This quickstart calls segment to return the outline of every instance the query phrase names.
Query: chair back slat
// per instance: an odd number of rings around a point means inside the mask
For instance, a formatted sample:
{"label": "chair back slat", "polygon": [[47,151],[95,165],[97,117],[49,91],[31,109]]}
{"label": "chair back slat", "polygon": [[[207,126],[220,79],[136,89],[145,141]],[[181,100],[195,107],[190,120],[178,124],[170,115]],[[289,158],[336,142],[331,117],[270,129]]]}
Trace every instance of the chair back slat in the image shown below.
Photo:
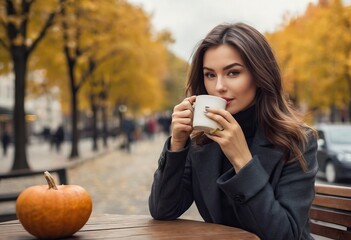
{"label": "chair back slat", "polygon": [[313,202],[313,205],[318,206],[330,208],[332,208],[344,210],[351,211],[351,198],[338,197],[334,195],[323,195],[317,194]]}
{"label": "chair back slat", "polygon": [[321,194],[334,195],[338,196],[347,197],[351,198],[351,188],[349,187],[340,186],[332,185],[320,184],[316,184],[315,187],[316,192]]}
{"label": "chair back slat", "polygon": [[326,237],[331,239],[344,240],[350,240],[351,238],[351,232],[347,232],[344,230],[342,230],[321,225],[313,223],[310,223],[310,231],[315,234],[317,235]]}
{"label": "chair back slat", "polygon": [[310,229],[313,234],[330,238],[335,239],[351,239],[351,188],[329,185],[315,184],[315,197],[310,210]]}
{"label": "chair back slat", "polygon": [[351,216],[349,213],[345,213],[333,210],[324,209],[313,207],[310,210],[310,218],[319,221],[336,224],[346,227],[351,227]]}

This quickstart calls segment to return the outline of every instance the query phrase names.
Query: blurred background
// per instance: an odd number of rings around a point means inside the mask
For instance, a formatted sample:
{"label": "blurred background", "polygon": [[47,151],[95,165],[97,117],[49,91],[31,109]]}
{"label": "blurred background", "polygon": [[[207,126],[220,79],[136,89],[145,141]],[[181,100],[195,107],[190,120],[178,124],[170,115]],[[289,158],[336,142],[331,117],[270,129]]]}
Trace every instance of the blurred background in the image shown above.
{"label": "blurred background", "polygon": [[[286,96],[303,115],[308,123],[314,126],[336,124],[350,127],[351,117],[351,1],[333,0],[303,0],[289,1],[267,0],[236,1],[228,0],[211,1],[123,0],[0,0],[0,131],[3,147],[0,157],[1,172],[5,173],[17,170],[34,168],[33,159],[44,156],[72,161],[82,158],[87,151],[96,152],[109,148],[109,143],[113,140],[113,151],[124,151],[132,153],[131,142],[160,140],[160,144],[153,143],[136,151],[134,156],[143,156],[143,150],[158,146],[153,151],[149,185],[152,180],[152,175],[163,140],[168,134],[172,107],[183,99],[186,76],[194,47],[214,25],[226,22],[246,22],[264,33],[274,50],[281,68]],[[346,176],[351,177],[351,130],[341,131],[344,144],[343,156],[335,152],[321,164],[321,174],[332,174],[328,181],[334,182],[344,177],[338,174],[340,163],[327,167],[327,162],[332,158],[341,158]],[[320,151],[327,153],[326,139],[320,142]],[[10,186],[0,182],[3,191]],[[132,159],[134,155],[126,154],[124,158]]]}

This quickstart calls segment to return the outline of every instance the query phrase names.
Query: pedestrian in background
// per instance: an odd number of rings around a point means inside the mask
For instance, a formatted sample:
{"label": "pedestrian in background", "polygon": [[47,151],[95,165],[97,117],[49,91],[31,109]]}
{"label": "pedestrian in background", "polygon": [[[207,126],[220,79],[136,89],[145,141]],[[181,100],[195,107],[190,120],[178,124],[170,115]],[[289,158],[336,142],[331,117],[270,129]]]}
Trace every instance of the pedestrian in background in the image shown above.
{"label": "pedestrian in background", "polygon": [[172,121],[171,117],[171,113],[167,111],[168,112],[162,112],[161,116],[159,117],[158,122],[161,127],[162,132],[167,136],[169,136],[170,133],[171,119]]}
{"label": "pedestrian in background", "polygon": [[48,127],[44,127],[42,131],[42,134],[41,134],[44,141],[50,141],[51,133],[50,128]]}
{"label": "pedestrian in background", "polygon": [[146,122],[146,130],[148,138],[148,139],[153,140],[154,140],[155,135],[157,130],[157,121],[155,117],[153,116],[149,116]]}
{"label": "pedestrian in background", "polygon": [[4,129],[4,130],[1,137],[2,145],[3,152],[3,156],[7,156],[7,150],[9,145],[11,141],[11,139],[10,135],[6,129]]}
{"label": "pedestrian in background", "polygon": [[121,146],[120,147],[121,149],[125,149],[128,151],[126,152],[131,152],[131,146],[134,140],[134,136],[136,127],[134,120],[130,114],[126,114],[121,124],[121,129],[124,136],[124,141],[123,141]]}
{"label": "pedestrian in background", "polygon": [[[187,87],[188,97],[173,108],[171,136],[165,144],[159,160],[149,200],[150,213],[156,219],[176,219],[190,207],[194,201],[203,219],[207,222],[222,224],[241,228],[254,233],[263,240],[311,239],[309,228],[309,211],[314,195],[315,178],[318,168],[316,157],[317,148],[315,131],[303,122],[284,97],[281,77],[278,65],[271,48],[263,35],[251,26],[242,23],[218,25],[201,41],[193,57]],[[208,109],[204,114],[219,124],[223,128],[210,134],[193,132],[192,124],[193,118],[193,106],[197,95],[204,94],[219,96],[227,101],[226,110]]]}
{"label": "pedestrian in background", "polygon": [[56,147],[56,151],[59,152],[61,151],[61,146],[64,140],[64,130],[62,125],[59,125],[54,135],[54,142]]}

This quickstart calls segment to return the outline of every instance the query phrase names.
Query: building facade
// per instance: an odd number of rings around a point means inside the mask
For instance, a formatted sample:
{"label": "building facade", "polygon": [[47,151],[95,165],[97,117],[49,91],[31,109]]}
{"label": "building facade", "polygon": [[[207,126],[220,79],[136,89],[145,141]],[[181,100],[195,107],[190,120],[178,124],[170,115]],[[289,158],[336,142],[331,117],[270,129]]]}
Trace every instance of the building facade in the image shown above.
{"label": "building facade", "polygon": [[[59,88],[52,88],[44,95],[35,97],[33,96],[25,98],[25,108],[26,114],[27,128],[29,135],[33,134],[37,135],[42,133],[44,129],[49,129],[52,131],[56,130],[58,126],[62,124],[63,120],[59,98]],[[11,71],[11,73],[0,75],[0,133],[6,129],[12,134],[13,126],[12,122],[15,97],[15,90],[14,75]],[[41,78],[44,76],[39,72],[32,72],[31,78]]]}

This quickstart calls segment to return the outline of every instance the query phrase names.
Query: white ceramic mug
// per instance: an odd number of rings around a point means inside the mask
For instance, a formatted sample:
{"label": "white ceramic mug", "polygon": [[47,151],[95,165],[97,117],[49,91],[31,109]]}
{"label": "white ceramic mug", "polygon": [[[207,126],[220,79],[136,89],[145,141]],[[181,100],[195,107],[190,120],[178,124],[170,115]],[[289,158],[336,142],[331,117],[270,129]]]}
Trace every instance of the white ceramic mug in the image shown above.
{"label": "white ceramic mug", "polygon": [[227,101],[222,98],[216,96],[208,95],[197,95],[196,98],[194,105],[193,127],[194,130],[201,131],[208,133],[215,130],[216,128],[221,129],[222,127],[214,121],[208,118],[205,114],[207,108],[218,109],[226,109],[226,105]]}

